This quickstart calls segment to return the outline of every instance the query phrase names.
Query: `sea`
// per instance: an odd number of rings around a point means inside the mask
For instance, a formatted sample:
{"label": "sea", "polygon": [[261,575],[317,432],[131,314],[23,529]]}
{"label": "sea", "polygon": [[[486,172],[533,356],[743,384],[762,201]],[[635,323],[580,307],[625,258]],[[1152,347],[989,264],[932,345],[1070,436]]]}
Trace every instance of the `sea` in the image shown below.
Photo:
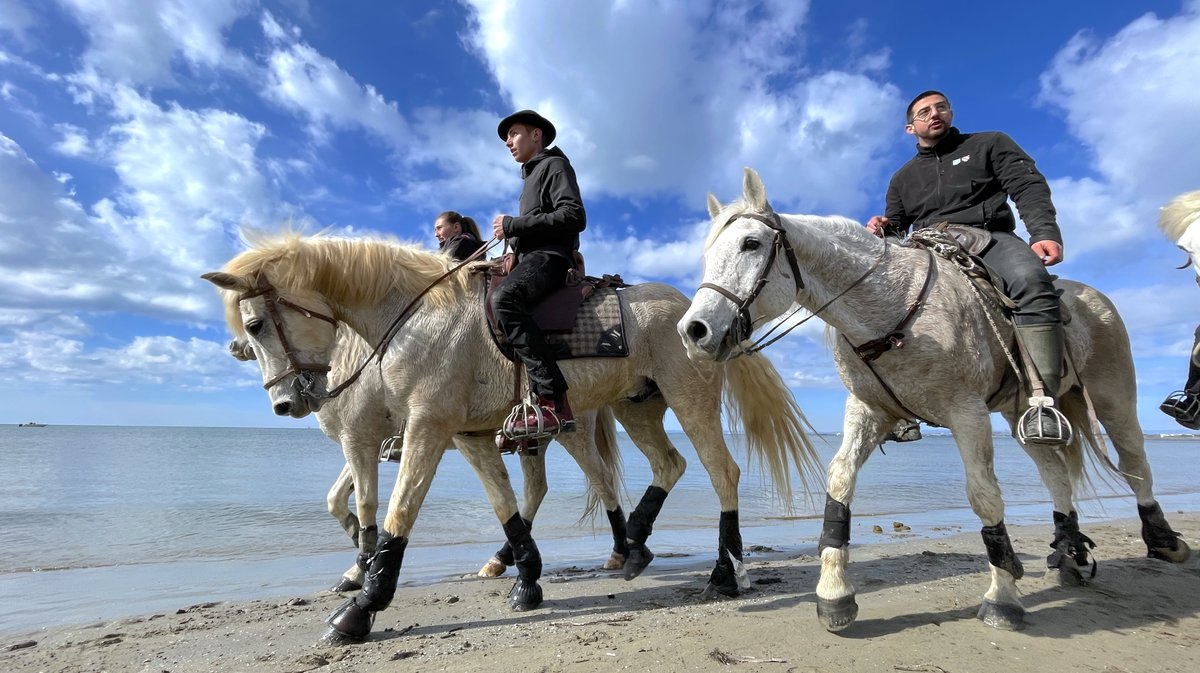
{"label": "sea", "polygon": [[[307,595],[330,587],[354,561],[353,544],[326,510],[326,494],[344,464],[339,446],[316,429],[59,426],[35,427],[0,426],[0,634],[173,611],[198,603]],[[967,503],[963,467],[952,438],[927,434],[920,442],[886,444],[872,455],[860,474],[853,507],[852,544],[887,544],[900,524],[905,536],[937,537],[980,528]],[[411,535],[400,578],[402,585],[430,584],[475,573],[504,540],[498,523],[473,472],[457,451],[447,451]],[[565,451],[555,443],[546,451],[550,489],[533,529],[547,569],[595,568],[607,558],[612,542],[604,513],[581,520],[586,480]],[[789,512],[756,465],[749,464],[737,436],[728,439],[742,469],[740,518],[745,546],[793,554],[816,554],[824,500],[822,484],[807,499],[798,486]],[[670,435],[689,467],[666,501],[648,545],[660,556],[647,572],[689,559],[694,563],[715,557],[719,503],[690,442],[682,433]],[[1151,438],[1145,444],[1164,511],[1200,511],[1200,437]],[[1008,524],[1049,523],[1052,507],[1031,460],[1011,438],[997,435],[995,469],[1003,490]],[[1127,484],[1096,479],[1094,495],[1078,504],[1085,532],[1088,520],[1137,517]],[[651,478],[646,461],[624,434],[619,436],[625,471],[624,510],[630,512]],[[382,464],[380,522],[399,466]],[[841,438],[832,435],[813,438],[824,464],[834,454]],[[506,456],[518,495],[521,487],[519,460]]]}

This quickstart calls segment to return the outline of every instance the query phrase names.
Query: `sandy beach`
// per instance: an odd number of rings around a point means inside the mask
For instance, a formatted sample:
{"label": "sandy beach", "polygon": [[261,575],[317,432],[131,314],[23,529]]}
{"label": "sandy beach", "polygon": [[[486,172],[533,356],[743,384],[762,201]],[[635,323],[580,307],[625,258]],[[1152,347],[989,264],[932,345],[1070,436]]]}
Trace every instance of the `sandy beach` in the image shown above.
{"label": "sandy beach", "polygon": [[[1176,566],[1146,559],[1136,519],[1085,524],[1083,530],[1098,543],[1099,574],[1089,587],[1061,587],[1046,573],[1044,560],[1052,530],[1049,524],[1009,528],[1027,574],[1020,585],[1029,622],[1022,632],[993,630],[974,619],[987,582],[986,558],[977,531],[927,539],[919,530],[872,532],[866,522],[855,524],[851,576],[858,588],[859,620],[840,635],[826,632],[815,619],[814,592],[819,566],[813,554],[787,555],[748,545],[747,563],[753,588],[739,598],[706,600],[701,595],[710,567],[708,558],[654,565],[633,583],[595,569],[548,566],[543,580],[545,607],[528,613],[511,613],[503,600],[512,579],[484,580],[471,577],[420,587],[401,587],[389,609],[379,614],[369,642],[341,647],[318,645],[323,620],[344,598],[323,592],[265,600],[180,606],[176,612],[6,635],[0,643],[0,671],[150,672],[453,671],[709,671],[729,666],[743,671],[914,671],[934,673],[1080,671],[1111,673],[1200,670],[1200,557]],[[1167,511],[1171,523],[1195,548],[1200,537],[1200,514]]]}

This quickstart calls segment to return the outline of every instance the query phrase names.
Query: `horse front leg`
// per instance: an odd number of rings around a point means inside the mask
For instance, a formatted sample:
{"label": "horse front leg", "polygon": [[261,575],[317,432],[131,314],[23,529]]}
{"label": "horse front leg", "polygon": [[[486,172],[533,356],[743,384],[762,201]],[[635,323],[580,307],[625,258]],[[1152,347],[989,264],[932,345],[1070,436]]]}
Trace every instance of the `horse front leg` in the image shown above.
{"label": "horse front leg", "polygon": [[[378,506],[378,443],[374,438],[368,440],[351,436],[343,437],[342,444],[347,463],[342,475],[348,471],[352,480],[357,515],[347,512],[347,518],[353,521],[354,530],[347,529],[359,551],[355,564],[343,574],[338,583],[330,589],[336,592],[354,591],[360,589],[371,558],[375,553],[378,537],[376,521]],[[342,494],[339,501],[345,509],[346,495]]]}
{"label": "horse front leg", "polygon": [[817,616],[822,625],[831,632],[841,631],[854,623],[858,613],[855,588],[847,578],[846,570],[849,559],[850,526],[851,518],[850,506],[853,499],[858,473],[875,448],[894,425],[897,419],[889,414],[868,405],[852,393],[847,397],[843,425],[843,442],[830,463],[827,472],[827,494],[822,531],[818,547],[821,560],[820,576],[816,589]]}
{"label": "horse front leg", "polygon": [[375,552],[370,559],[361,591],[337,609],[326,621],[329,628],[322,638],[322,643],[335,644],[364,641],[370,632],[376,613],[388,607],[396,590],[399,573],[408,541],[408,537],[446,447],[451,441],[449,434],[437,434],[421,431],[420,424],[410,421],[404,440],[403,452],[396,483],[389,504],[383,531],[379,534]]}
{"label": "horse front leg", "polygon": [[961,413],[949,425],[959,449],[965,469],[968,501],[983,525],[981,531],[990,566],[991,582],[976,617],[989,626],[1015,630],[1023,628],[1025,611],[1019,599],[1016,583],[1023,575],[1023,567],[1013,548],[1003,520],[1004,506],[994,470],[991,429],[986,408],[980,403],[978,413]]}
{"label": "horse front leg", "polygon": [[531,535],[529,523],[521,517],[514,492],[502,459],[490,437],[478,438],[465,438],[457,444],[461,453],[478,475],[496,514],[502,525],[508,545],[512,550],[514,564],[517,570],[517,579],[508,595],[508,601],[511,608],[516,611],[530,610],[540,606],[543,600],[543,591],[538,583],[542,570],[542,560],[538,549]]}
{"label": "horse front leg", "polygon": [[[547,492],[545,461],[545,451],[547,447],[543,447],[533,455],[522,454],[519,458],[524,478],[523,518],[527,526],[532,529],[533,520]],[[497,550],[478,572],[478,576],[484,578],[495,578],[503,576],[507,569],[515,563],[514,552],[510,542],[506,539],[501,548]]]}
{"label": "horse front leg", "polygon": [[[327,495],[327,511],[335,518],[352,541],[356,548],[360,550],[360,518],[348,508],[348,498],[354,490],[353,474],[349,463],[347,463],[330,489]],[[359,554],[358,559],[339,579],[329,590],[333,592],[351,591],[360,589],[363,569],[359,562],[363,556]]]}

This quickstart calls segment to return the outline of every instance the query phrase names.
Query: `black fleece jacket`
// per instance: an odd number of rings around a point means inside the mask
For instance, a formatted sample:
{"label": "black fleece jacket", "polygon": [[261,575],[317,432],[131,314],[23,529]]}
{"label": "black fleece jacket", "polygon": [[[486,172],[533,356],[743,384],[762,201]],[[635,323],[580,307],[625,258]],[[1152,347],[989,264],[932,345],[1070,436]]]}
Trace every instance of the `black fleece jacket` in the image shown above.
{"label": "black fleece jacket", "polygon": [[504,217],[503,228],[510,247],[519,255],[537,250],[547,251],[570,259],[572,253],[579,249],[579,233],[586,228],[586,215],[573,168],[565,154],[557,146],[541,151],[522,166],[524,184],[519,203],[520,215]]}
{"label": "black fleece jacket", "polygon": [[1009,136],[1001,132],[961,133],[953,127],[937,145],[930,148],[918,146],[918,153],[893,175],[887,191],[885,216],[890,220],[885,232],[896,235],[906,232],[910,226],[916,229],[942,222],[980,227],[993,231],[1015,232],[1015,218],[1007,203],[1009,196],[1016,203],[1029,234],[1029,243],[1045,240],[1062,241],[1048,184],[1031,159]]}

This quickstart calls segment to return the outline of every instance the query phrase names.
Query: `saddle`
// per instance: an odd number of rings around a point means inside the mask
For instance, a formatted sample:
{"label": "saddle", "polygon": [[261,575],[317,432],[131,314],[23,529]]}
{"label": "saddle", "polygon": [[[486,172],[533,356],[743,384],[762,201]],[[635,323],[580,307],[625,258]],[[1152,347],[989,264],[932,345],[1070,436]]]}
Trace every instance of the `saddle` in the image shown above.
{"label": "saddle", "polygon": [[[599,277],[587,276],[582,254],[574,252],[572,268],[568,270],[564,287],[552,293],[534,307],[533,318],[558,359],[585,357],[626,357],[629,353],[625,338],[624,315],[617,289],[628,286],[619,275],[605,274]],[[484,306],[490,332],[497,346],[508,359],[516,361],[515,354],[498,325],[491,306],[492,292],[507,276],[515,264],[515,255],[508,253],[493,263],[480,267],[486,278]]]}

